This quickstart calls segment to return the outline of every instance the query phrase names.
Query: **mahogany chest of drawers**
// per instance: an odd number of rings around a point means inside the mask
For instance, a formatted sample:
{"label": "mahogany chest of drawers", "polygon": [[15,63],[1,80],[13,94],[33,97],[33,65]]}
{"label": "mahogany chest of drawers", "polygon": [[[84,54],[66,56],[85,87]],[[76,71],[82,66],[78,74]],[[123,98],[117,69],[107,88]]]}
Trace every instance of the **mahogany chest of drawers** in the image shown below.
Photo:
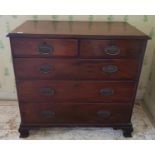
{"label": "mahogany chest of drawers", "polygon": [[132,26],[127,23],[119,22],[91,22],[43,21],[26,21],[26,22],[7,35],[10,37],[11,47],[15,74],[18,98],[21,117],[21,124],[19,129],[20,137],[28,137],[30,128],[31,129],[42,127],[67,126],[81,126],[112,127],[115,129],[123,129],[123,136],[130,137],[133,130],[131,122],[132,111],[142,64],[147,41],[149,37]]}

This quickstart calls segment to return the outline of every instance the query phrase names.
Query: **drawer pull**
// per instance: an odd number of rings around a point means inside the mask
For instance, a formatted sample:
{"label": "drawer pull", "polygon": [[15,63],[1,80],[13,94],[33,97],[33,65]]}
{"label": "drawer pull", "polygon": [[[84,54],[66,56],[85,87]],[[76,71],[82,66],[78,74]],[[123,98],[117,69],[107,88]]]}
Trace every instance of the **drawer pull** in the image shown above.
{"label": "drawer pull", "polygon": [[107,65],[103,67],[102,66],[102,71],[108,73],[113,73],[118,71],[118,67],[114,65]]}
{"label": "drawer pull", "polygon": [[39,45],[38,49],[39,53],[45,55],[50,54],[51,51],[52,53],[53,48],[45,42],[43,44]]}
{"label": "drawer pull", "polygon": [[49,118],[54,116],[55,114],[55,112],[53,111],[45,110],[43,111],[39,114],[42,114],[40,115],[46,118]]}
{"label": "drawer pull", "polygon": [[108,96],[115,94],[114,93],[113,89],[109,88],[104,88],[100,90],[101,95]]}
{"label": "drawer pull", "polygon": [[45,73],[49,73],[51,71],[52,67],[51,65],[47,64],[42,64],[42,66],[41,64],[39,68],[40,72]]}
{"label": "drawer pull", "polygon": [[41,88],[40,91],[41,94],[46,96],[50,96],[54,95],[54,89],[53,88],[43,87],[45,88]]}
{"label": "drawer pull", "polygon": [[113,45],[105,47],[104,52],[108,55],[115,55],[113,56],[118,55],[119,55],[120,51],[119,47],[116,46],[116,45]]}
{"label": "drawer pull", "polygon": [[97,115],[103,118],[106,118],[111,116],[111,112],[109,111],[107,111],[101,110],[97,112]]}

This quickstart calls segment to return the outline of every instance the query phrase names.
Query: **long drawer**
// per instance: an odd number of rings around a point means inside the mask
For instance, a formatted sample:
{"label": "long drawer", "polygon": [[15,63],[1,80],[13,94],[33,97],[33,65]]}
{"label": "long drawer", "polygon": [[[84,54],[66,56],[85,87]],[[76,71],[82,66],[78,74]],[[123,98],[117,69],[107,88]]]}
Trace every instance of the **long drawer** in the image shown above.
{"label": "long drawer", "polygon": [[91,40],[85,39],[80,41],[80,56],[83,58],[135,58],[140,56],[142,52],[142,43],[144,43],[140,40],[133,40],[129,39],[125,40]]}
{"label": "long drawer", "polygon": [[94,79],[107,80],[135,80],[137,76],[139,63],[138,61],[133,59],[129,60],[122,59],[102,60],[103,59],[98,60],[90,59],[89,60],[85,59],[70,59],[66,60],[43,58],[17,58],[15,59],[14,60],[14,65],[16,73],[17,78],[24,79],[29,79],[33,78],[42,79],[73,79],[77,80],[84,79],[96,80]]}
{"label": "long drawer", "polygon": [[71,81],[51,80],[17,80],[18,90],[19,100],[22,102],[32,102],[30,101],[39,102],[44,102],[48,101],[53,102],[126,102],[131,101],[135,87],[135,83],[133,82],[117,82],[97,81],[77,81],[69,80]]}
{"label": "long drawer", "polygon": [[24,123],[31,124],[48,124],[52,123],[57,124],[64,124],[66,125],[71,123],[77,125],[88,124],[116,124],[125,123],[129,122],[131,113],[131,106],[124,106],[120,104],[116,105],[112,105],[108,103],[103,104],[97,103],[93,104],[89,103],[74,103],[66,104],[62,103],[54,104],[49,103],[23,104],[21,102],[22,117],[23,115],[22,120]]}
{"label": "long drawer", "polygon": [[15,39],[11,40],[12,51],[14,56],[19,56],[26,57],[30,56],[37,57],[56,57],[60,56],[60,57],[64,56],[68,56],[72,57],[77,55],[77,40],[73,39],[53,39],[41,38],[43,39],[36,38],[32,39],[28,38],[13,38]]}

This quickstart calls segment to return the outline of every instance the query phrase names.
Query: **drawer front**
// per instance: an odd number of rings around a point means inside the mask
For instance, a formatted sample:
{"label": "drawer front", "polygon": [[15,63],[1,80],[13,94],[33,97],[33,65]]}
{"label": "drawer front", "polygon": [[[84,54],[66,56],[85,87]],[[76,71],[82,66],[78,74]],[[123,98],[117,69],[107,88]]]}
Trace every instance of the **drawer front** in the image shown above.
{"label": "drawer front", "polygon": [[139,57],[141,53],[142,47],[142,41],[138,40],[113,40],[115,41],[107,40],[81,40],[80,45],[80,56],[83,58],[119,58],[132,58]]}
{"label": "drawer front", "polygon": [[15,60],[14,58],[14,63],[16,74],[17,77],[21,79],[35,78],[39,79],[73,79],[78,80],[83,79],[90,79],[111,80],[115,79],[124,80],[132,80],[136,79],[138,71],[138,66],[139,62],[136,60],[127,60],[123,59],[117,60],[86,60],[56,60],[45,58],[16,58]]}
{"label": "drawer front", "polygon": [[38,123],[44,124],[48,123],[63,124],[71,124],[69,123],[80,125],[85,124],[109,124],[113,123],[115,124],[124,123],[128,123],[130,120],[131,106],[116,105],[108,104],[110,103],[101,104],[97,103],[93,104],[89,103],[72,103],[65,105],[67,104],[60,103],[56,104],[44,103],[34,103],[36,104],[30,103],[32,104],[25,104],[21,105],[22,115],[22,121],[29,124],[33,123],[40,124]]}
{"label": "drawer front", "polygon": [[12,40],[11,41],[12,49],[14,56],[34,56],[45,57],[70,56],[76,56],[77,54],[77,40],[73,39],[30,39],[16,38]]}
{"label": "drawer front", "polygon": [[84,81],[65,81],[57,80],[59,81],[47,80],[36,80],[28,81],[30,80],[24,81],[20,80],[18,81],[17,82],[18,88],[18,92],[19,100],[22,102],[29,102],[33,101],[40,102],[44,102],[48,101],[55,102],[122,102],[127,102],[131,100],[135,86],[134,82],[116,82]]}

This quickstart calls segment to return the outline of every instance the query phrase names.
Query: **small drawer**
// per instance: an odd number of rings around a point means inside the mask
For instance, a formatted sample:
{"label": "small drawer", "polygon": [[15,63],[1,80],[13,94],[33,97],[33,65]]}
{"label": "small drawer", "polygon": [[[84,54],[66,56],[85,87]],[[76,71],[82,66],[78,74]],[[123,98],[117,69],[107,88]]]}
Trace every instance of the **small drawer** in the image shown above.
{"label": "small drawer", "polygon": [[18,80],[17,83],[19,100],[23,102],[29,102],[33,101],[40,102],[128,102],[132,100],[133,93],[135,89],[135,83],[133,82],[112,82],[104,81],[106,82],[98,81],[78,81],[70,80],[72,81],[64,80],[34,80]]}
{"label": "small drawer", "polygon": [[123,59],[102,60],[86,59],[77,60],[77,59],[62,60],[58,59],[57,60],[46,58],[15,58],[14,61],[14,65],[17,78],[22,79],[29,79],[33,78],[38,79],[65,79],[84,80],[86,79],[93,80],[135,80],[137,76],[138,70],[139,61],[138,61],[134,59],[129,60]]}
{"label": "small drawer", "polygon": [[33,39],[27,38],[29,39],[23,38],[15,38],[11,40],[12,51],[14,56],[22,56],[29,57],[27,56],[45,57],[58,57],[65,56],[72,57],[77,55],[77,40],[73,39],[41,39],[35,38],[37,39]]}
{"label": "small drawer", "polygon": [[118,105],[111,103],[112,104],[106,103],[101,104],[99,103],[94,103],[96,104],[88,103],[70,103],[66,104],[62,103],[53,104],[51,103],[36,103],[22,104],[21,102],[22,119],[23,123],[29,124],[33,123],[34,124],[48,124],[52,123],[54,126],[54,124],[77,125],[83,125],[81,124],[89,125],[98,124],[96,125],[115,124],[121,124],[129,122],[130,120],[132,106],[125,106],[122,104],[118,104]]}
{"label": "small drawer", "polygon": [[80,54],[81,58],[134,58],[139,57],[142,52],[142,45],[144,43],[140,40],[81,40],[80,43]]}

